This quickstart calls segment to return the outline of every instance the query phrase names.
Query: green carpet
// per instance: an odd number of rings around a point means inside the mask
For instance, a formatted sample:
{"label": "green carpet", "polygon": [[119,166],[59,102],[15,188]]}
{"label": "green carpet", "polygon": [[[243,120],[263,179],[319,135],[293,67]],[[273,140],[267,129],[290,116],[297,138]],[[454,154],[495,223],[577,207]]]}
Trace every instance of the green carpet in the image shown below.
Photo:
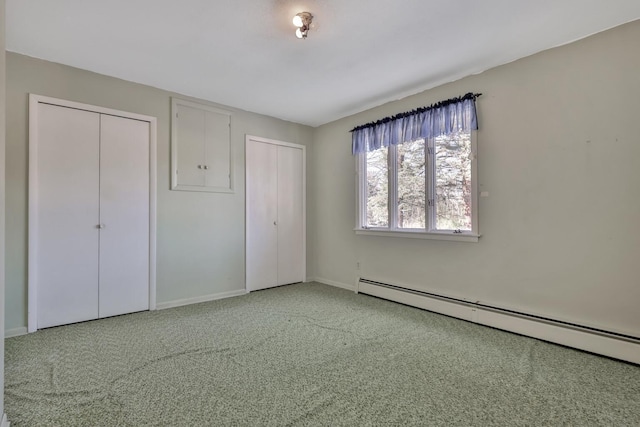
{"label": "green carpet", "polygon": [[422,425],[507,426],[571,425],[640,426],[640,367],[631,365],[320,284],[299,284],[252,293],[244,296],[161,311],[146,312],[55,328],[6,340],[5,408],[12,426],[198,426],[247,425],[298,426]]}

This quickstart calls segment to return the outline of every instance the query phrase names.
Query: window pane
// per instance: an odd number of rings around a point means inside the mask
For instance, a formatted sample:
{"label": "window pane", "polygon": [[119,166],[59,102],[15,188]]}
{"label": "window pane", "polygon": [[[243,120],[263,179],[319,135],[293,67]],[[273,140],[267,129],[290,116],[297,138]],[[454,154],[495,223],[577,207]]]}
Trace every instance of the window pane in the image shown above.
{"label": "window pane", "polygon": [[397,224],[398,228],[419,228],[424,229],[426,217],[425,213],[426,203],[425,164],[425,143],[423,139],[411,142],[406,142],[397,146],[397,195],[398,199],[397,214]]}
{"label": "window pane", "polygon": [[435,165],[436,229],[443,230],[472,230],[471,203],[471,138],[469,133],[461,133],[453,135],[438,137],[434,139],[435,151]]}
{"label": "window pane", "polygon": [[367,158],[366,171],[367,177],[366,226],[373,227],[388,227],[388,148],[382,148],[377,150],[366,153]]}

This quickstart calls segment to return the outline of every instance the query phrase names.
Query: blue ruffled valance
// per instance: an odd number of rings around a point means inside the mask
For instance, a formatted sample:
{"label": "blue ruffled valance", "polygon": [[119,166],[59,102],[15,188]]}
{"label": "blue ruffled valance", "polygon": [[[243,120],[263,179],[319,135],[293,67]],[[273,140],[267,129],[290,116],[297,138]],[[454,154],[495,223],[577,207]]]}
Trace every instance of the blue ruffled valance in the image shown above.
{"label": "blue ruffled valance", "polygon": [[468,132],[478,129],[475,100],[480,94],[467,93],[463,96],[443,101],[433,105],[408,112],[402,113],[370,123],[352,128],[352,150],[353,154],[372,151],[380,148],[420,139],[426,139],[458,132]]}

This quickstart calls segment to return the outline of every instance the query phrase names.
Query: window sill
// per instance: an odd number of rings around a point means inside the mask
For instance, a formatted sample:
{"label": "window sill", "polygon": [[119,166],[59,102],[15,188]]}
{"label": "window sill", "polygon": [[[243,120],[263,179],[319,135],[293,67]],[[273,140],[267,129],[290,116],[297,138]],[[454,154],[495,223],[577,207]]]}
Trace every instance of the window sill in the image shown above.
{"label": "window sill", "polygon": [[369,229],[355,228],[354,230],[357,235],[363,235],[389,237],[411,238],[418,239],[438,240],[464,242],[478,242],[480,235],[471,233],[434,232],[414,231],[404,231],[376,229]]}

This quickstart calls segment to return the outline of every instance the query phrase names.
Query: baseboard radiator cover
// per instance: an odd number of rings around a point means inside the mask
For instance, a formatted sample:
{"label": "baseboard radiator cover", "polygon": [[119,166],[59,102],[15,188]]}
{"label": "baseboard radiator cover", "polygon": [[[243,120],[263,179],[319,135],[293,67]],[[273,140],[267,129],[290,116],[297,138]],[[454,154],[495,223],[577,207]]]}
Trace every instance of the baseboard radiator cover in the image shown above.
{"label": "baseboard radiator cover", "polygon": [[640,338],[613,332],[532,315],[483,304],[417,290],[363,278],[359,278],[356,285],[356,292],[377,297],[480,324],[566,346],[634,363],[640,365]]}

